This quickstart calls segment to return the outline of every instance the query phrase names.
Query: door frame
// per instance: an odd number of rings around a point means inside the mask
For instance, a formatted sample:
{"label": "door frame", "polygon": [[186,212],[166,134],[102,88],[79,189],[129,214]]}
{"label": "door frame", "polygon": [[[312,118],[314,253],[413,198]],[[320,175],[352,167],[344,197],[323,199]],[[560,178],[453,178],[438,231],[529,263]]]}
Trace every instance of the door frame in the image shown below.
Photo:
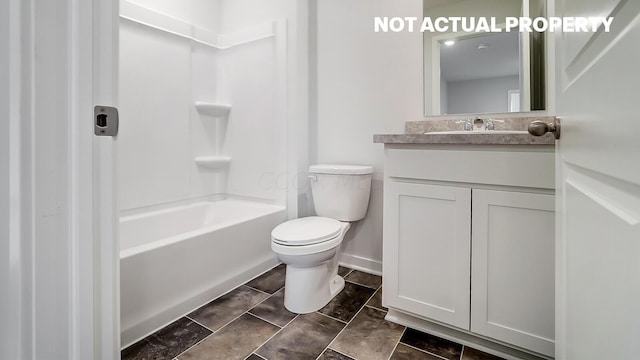
{"label": "door frame", "polygon": [[[120,359],[120,275],[117,192],[117,138],[92,136],[93,162],[92,194],[95,204],[93,208],[94,242],[96,248],[93,252],[95,264],[93,266],[96,297],[93,306],[96,323],[93,330],[95,344],[94,349],[95,358],[108,359]],[[119,0],[93,0],[93,11],[87,17],[92,19],[92,45],[90,62],[93,70],[92,95],[92,102],[82,106],[92,108],[96,104],[118,107],[118,96]],[[81,7],[82,0],[77,0],[76,5]]]}
{"label": "door frame", "polygon": [[62,0],[55,3],[32,0],[9,0],[1,5],[5,25],[0,33],[0,41],[5,51],[0,56],[3,77],[8,74],[2,90],[7,106],[2,110],[8,121],[3,124],[9,144],[0,148],[0,161],[9,170],[0,177],[0,188],[9,200],[0,209],[9,239],[2,242],[0,264],[3,275],[0,280],[8,289],[0,302],[0,315],[8,320],[0,324],[3,336],[0,357],[32,359],[49,356],[74,360],[91,359],[119,359],[119,255],[117,237],[117,209],[115,185],[116,140],[111,138],[93,136],[93,108],[95,104],[116,105],[117,73],[117,24],[118,0]]}

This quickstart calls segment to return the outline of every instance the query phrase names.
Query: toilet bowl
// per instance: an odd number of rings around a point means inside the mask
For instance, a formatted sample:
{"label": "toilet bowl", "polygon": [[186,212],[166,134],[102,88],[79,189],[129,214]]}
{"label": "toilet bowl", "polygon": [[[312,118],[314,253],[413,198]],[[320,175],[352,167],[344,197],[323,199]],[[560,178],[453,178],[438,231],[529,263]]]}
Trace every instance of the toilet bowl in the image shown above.
{"label": "toilet bowl", "polygon": [[272,248],[280,260],[286,265],[285,296],[284,302],[287,309],[295,313],[309,313],[319,310],[344,288],[344,279],[338,275],[338,257],[341,244],[352,223],[364,218],[369,202],[372,168],[368,166],[340,165],[314,165],[309,168],[314,205],[317,215],[288,221],[277,226],[272,232]]}

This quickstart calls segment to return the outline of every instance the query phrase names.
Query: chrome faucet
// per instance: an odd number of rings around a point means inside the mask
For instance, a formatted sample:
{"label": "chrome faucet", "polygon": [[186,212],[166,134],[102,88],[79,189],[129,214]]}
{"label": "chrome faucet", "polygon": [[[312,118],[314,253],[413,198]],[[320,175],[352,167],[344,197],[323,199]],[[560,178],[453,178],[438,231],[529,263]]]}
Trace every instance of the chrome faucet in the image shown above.
{"label": "chrome faucet", "polygon": [[464,120],[456,120],[455,122],[456,124],[463,123],[464,123],[464,130],[467,131],[471,131],[473,130],[473,126],[472,119],[468,119]]}
{"label": "chrome faucet", "polygon": [[473,121],[473,129],[471,130],[481,130],[484,124],[484,120],[482,118],[478,117],[476,117]]}
{"label": "chrome faucet", "polygon": [[492,119],[487,119],[485,125],[485,130],[487,131],[491,131],[495,130],[495,126],[494,122],[497,122],[504,123],[504,120]]}

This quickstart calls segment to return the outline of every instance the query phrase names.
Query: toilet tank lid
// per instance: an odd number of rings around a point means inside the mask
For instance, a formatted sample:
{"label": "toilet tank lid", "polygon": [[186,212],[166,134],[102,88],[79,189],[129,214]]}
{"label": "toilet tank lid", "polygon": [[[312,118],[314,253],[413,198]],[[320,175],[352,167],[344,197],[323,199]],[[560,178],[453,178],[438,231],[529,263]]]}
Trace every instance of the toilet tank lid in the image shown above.
{"label": "toilet tank lid", "polygon": [[339,174],[354,175],[373,174],[373,166],[353,165],[344,165],[322,164],[314,165],[309,167],[309,172],[319,174]]}

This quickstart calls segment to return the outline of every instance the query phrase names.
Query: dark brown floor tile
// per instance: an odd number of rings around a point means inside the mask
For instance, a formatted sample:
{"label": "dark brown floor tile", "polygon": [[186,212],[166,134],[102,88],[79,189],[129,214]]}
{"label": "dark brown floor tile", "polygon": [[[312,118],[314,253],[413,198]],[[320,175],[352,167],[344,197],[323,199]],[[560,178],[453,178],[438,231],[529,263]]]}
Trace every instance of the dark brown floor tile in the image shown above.
{"label": "dark brown floor tile", "polygon": [[504,360],[503,358],[490,354],[483,352],[482,351],[465,346],[463,352],[462,360]]}
{"label": "dark brown floor tile", "polygon": [[322,355],[317,359],[320,360],[356,360],[354,359],[331,349],[326,349]]}
{"label": "dark brown floor tile", "polygon": [[348,281],[376,289],[379,288],[382,283],[382,277],[377,275],[370,274],[356,270],[353,270],[349,275],[345,277],[345,280]]}
{"label": "dark brown floor tile", "polygon": [[405,327],[388,321],[384,320],[385,312],[380,310],[369,307],[365,307],[358,314],[331,344],[331,348],[357,359],[378,360],[387,360],[392,353],[403,332]]}
{"label": "dark brown floor tile", "polygon": [[211,331],[192,321],[183,317],[144,339],[128,347],[121,352],[121,359],[126,360],[159,359],[171,359],[184,351],[212,333]]}
{"label": "dark brown floor tile", "polygon": [[376,292],[372,298],[371,298],[367,304],[367,305],[383,310],[387,311],[388,309],[387,308],[382,306],[382,288],[381,288],[376,291]]}
{"label": "dark brown floor tile", "polygon": [[344,277],[348,275],[352,270],[352,269],[346,267],[340,266],[339,265],[338,271],[338,275]]}
{"label": "dark brown floor tile", "polygon": [[438,355],[447,359],[454,360],[460,359],[463,346],[454,342],[431,335],[412,329],[407,329],[400,341],[406,344],[425,351]]}
{"label": "dark brown floor tile", "polygon": [[400,343],[396,348],[393,354],[389,360],[443,360],[440,358],[435,356],[410,347]]}
{"label": "dark brown floor tile", "polygon": [[253,352],[257,348],[279,330],[278,327],[265,321],[248,314],[245,314],[240,317],[194,347],[190,349],[179,357],[180,360],[243,360]]}
{"label": "dark brown floor tile", "polygon": [[284,306],[284,289],[282,289],[249,311],[251,313],[273,323],[282,327],[291,321],[297,314],[288,311]]}
{"label": "dark brown floor tile", "polygon": [[288,360],[292,359],[301,360],[315,360],[339,332],[341,331],[345,324],[316,313],[311,313],[299,316],[285,327],[265,344],[255,352],[269,360]]}
{"label": "dark brown floor tile", "polygon": [[203,306],[189,314],[187,316],[215,331],[219,329],[230,321],[248,310],[268,297],[268,295],[245,286],[241,286]]}
{"label": "dark brown floor tile", "polygon": [[265,359],[255,354],[252,354],[245,359],[246,360],[263,360]]}
{"label": "dark brown floor tile", "polygon": [[281,264],[245,284],[246,285],[259,290],[272,294],[284,287],[285,283],[286,266],[283,264]]}
{"label": "dark brown floor tile", "polygon": [[346,281],[344,289],[329,302],[326,306],[319,310],[319,312],[340,320],[347,322],[353,317],[373,294],[376,290],[360,285],[347,282]]}

